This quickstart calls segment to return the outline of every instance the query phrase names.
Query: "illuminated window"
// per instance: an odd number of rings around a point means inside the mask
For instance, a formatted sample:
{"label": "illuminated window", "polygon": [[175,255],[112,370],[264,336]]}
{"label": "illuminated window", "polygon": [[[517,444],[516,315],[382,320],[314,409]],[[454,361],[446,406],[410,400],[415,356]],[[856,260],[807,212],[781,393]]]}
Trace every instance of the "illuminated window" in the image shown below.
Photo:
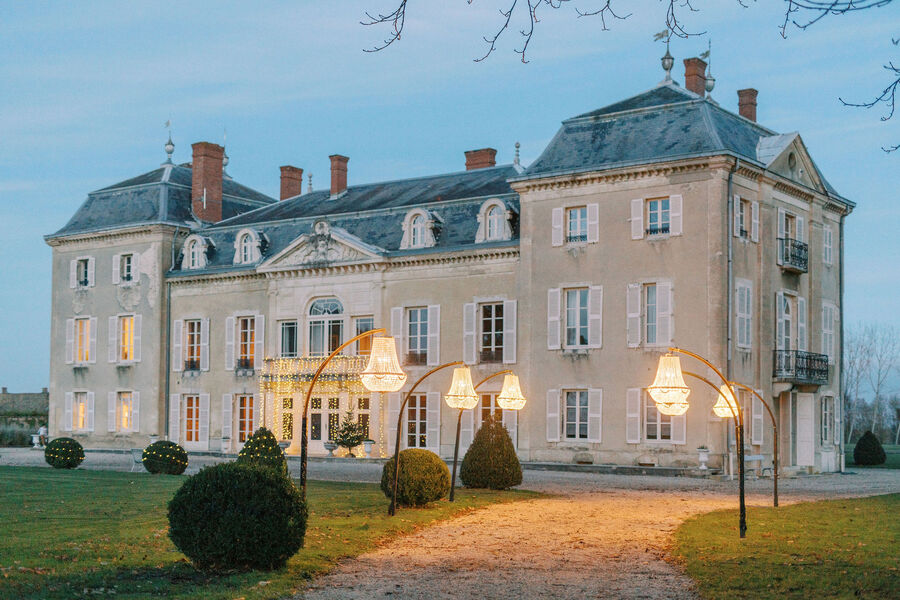
{"label": "illuminated window", "polygon": [[242,443],[246,442],[253,432],[254,397],[251,395],[238,395],[238,441]]}
{"label": "illuminated window", "polygon": [[[355,336],[374,329],[374,320],[372,316],[355,317]],[[367,336],[357,341],[356,354],[359,356],[368,356],[371,352],[373,336]]]}
{"label": "illuminated window", "polygon": [[185,345],[185,370],[200,370],[201,339],[201,321],[197,319],[185,321],[186,344]]}
{"label": "illuminated window", "polygon": [[310,440],[322,441],[322,398],[310,398]]}
{"label": "illuminated window", "polygon": [[83,430],[87,429],[87,392],[74,392],[73,395],[72,430]]}
{"label": "illuminated window", "polygon": [[427,444],[427,402],[426,395],[422,394],[410,396],[407,406],[407,447],[412,448],[424,448]]}
{"label": "illuminated window", "polygon": [[309,309],[309,354],[313,356],[325,356],[337,349],[343,342],[344,312],[341,302],[335,298],[328,298],[315,300]]}
{"label": "illuminated window", "polygon": [[487,393],[485,394],[481,394],[480,399],[481,422],[484,423],[488,418],[492,417],[497,421],[502,422],[503,410],[498,406],[496,401],[497,393]]}
{"label": "illuminated window", "polygon": [[328,441],[334,441],[339,433],[340,427],[340,403],[339,398],[328,398],[327,403],[328,431]]}
{"label": "illuminated window", "polygon": [[365,438],[369,440],[370,434],[370,401],[368,397],[362,397],[357,399],[358,418],[358,422],[362,427]]}
{"label": "illuminated window", "polygon": [[256,330],[255,332],[255,317],[237,317],[238,337],[238,349],[237,366],[241,369],[253,369],[254,367]]}
{"label": "illuminated window", "polygon": [[282,400],[282,427],[281,438],[284,440],[289,440],[293,438],[293,398],[289,397],[284,397]]}
{"label": "illuminated window", "polygon": [[480,305],[481,313],[481,338],[480,361],[484,363],[493,362],[501,362],[503,353],[503,302]]}
{"label": "illuminated window", "polygon": [[660,199],[651,199],[646,201],[647,206],[646,215],[647,213],[646,235],[659,235],[668,234],[670,230],[670,202],[669,198],[662,198]]}
{"label": "illuminated window", "polygon": [[75,320],[75,363],[86,363],[93,359],[90,353],[91,322],[91,318],[79,318]]}
{"label": "illuminated window", "polygon": [[565,289],[565,314],[566,348],[588,347],[589,331],[588,300],[588,288]]}
{"label": "illuminated window", "polygon": [[116,410],[117,416],[116,420],[117,424],[117,431],[122,432],[128,432],[137,430],[133,418],[133,397],[132,392],[117,392],[117,403]]}
{"label": "illuminated window", "polygon": [[587,209],[585,205],[580,207],[569,208],[566,210],[567,228],[567,242],[587,242]]}
{"label": "illuminated window", "polygon": [[200,399],[198,395],[186,395],[185,400],[184,425],[185,442],[199,442],[199,421]]}
{"label": "illuminated window", "polygon": [[672,417],[659,412],[654,401],[646,394],[644,395],[645,409],[645,439],[648,441],[667,441],[672,439]]}
{"label": "illuminated window", "polygon": [[428,315],[428,311],[427,307],[419,307],[407,309],[408,321],[408,336],[407,334],[408,355],[407,362],[411,364],[425,364],[427,361]]}
{"label": "illuminated window", "polygon": [[118,317],[118,338],[119,344],[118,359],[122,362],[134,360],[134,324],[135,320],[133,315],[128,315]]}

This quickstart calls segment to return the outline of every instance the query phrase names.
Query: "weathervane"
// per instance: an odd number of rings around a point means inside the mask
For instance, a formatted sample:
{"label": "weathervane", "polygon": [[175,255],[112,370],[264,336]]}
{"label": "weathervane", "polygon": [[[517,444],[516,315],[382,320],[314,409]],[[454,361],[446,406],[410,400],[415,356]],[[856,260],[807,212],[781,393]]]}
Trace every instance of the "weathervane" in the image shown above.
{"label": "weathervane", "polygon": [[711,53],[711,38],[708,42],[708,47],[707,51],[701,54],[699,58],[706,60],[708,66],[705,78],[705,89],[708,96],[713,91],[716,81],[711,72],[711,61],[710,57]]}
{"label": "weathervane", "polygon": [[165,122],[164,126],[168,131],[168,140],[164,147],[167,154],[167,160],[163,163],[164,165],[173,164],[172,157],[175,147],[172,141],[171,136],[171,119],[169,119]]}
{"label": "weathervane", "polygon": [[674,64],[674,59],[670,53],[669,48],[670,36],[670,30],[666,29],[654,35],[654,41],[659,41],[665,38],[666,46],[666,53],[661,59],[661,64],[666,74],[662,84],[672,83],[671,71]]}

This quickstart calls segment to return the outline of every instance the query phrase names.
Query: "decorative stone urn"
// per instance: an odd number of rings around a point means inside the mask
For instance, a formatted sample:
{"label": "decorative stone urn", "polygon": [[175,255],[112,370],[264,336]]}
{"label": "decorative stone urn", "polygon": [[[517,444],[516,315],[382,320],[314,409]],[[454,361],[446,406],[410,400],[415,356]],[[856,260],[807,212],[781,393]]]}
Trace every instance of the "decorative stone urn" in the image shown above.
{"label": "decorative stone urn", "polygon": [[370,439],[363,440],[363,444],[366,458],[371,458],[371,453],[375,443],[375,441]]}
{"label": "decorative stone urn", "polygon": [[326,450],[327,450],[329,454],[328,453],[329,458],[334,456],[334,451],[337,447],[336,443],[331,441],[327,441],[323,443]]}
{"label": "decorative stone urn", "polygon": [[707,470],[708,468],[707,464],[709,459],[710,451],[707,447],[700,447],[696,450],[698,451],[699,467],[700,470]]}

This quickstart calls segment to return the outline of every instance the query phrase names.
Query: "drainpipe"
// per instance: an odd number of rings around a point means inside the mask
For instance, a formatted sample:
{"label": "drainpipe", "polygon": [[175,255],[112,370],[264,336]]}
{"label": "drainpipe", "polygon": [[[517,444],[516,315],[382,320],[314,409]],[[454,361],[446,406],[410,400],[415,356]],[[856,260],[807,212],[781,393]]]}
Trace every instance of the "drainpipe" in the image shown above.
{"label": "drainpipe", "polygon": [[841,425],[839,450],[840,452],[840,472],[845,473],[845,450],[844,421],[846,418],[844,400],[843,354],[844,342],[844,308],[843,304],[844,300],[844,220],[847,212],[843,212],[840,217],[839,226],[840,245],[839,248],[840,255],[839,280],[839,315],[840,329],[839,333],[841,342],[839,348],[837,365],[840,373],[840,384],[838,388],[840,397]]}
{"label": "drainpipe", "polygon": [[[727,244],[727,325],[726,366],[726,376],[729,381],[733,380],[732,363],[733,301],[734,286],[733,281],[733,245],[734,239],[733,232],[734,214],[735,208],[733,198],[733,177],[740,164],[740,159],[735,157],[735,162],[729,173],[727,181],[727,213],[728,219],[725,225]],[[725,438],[725,445],[726,451],[730,456],[730,449],[728,445],[728,435],[726,427]],[[736,444],[742,442],[736,439]]]}
{"label": "drainpipe", "polygon": [[[165,360],[164,364],[165,374],[165,388],[164,401],[165,411],[163,417],[164,423],[165,439],[169,440],[169,402],[171,354],[171,320],[170,316],[171,298],[171,283],[167,278],[166,283],[166,300],[165,313],[166,325],[165,329],[166,333],[165,352],[164,351]],[[176,226],[173,236],[173,241],[171,249],[171,255],[170,270],[174,267],[175,257],[175,248],[180,228]]]}

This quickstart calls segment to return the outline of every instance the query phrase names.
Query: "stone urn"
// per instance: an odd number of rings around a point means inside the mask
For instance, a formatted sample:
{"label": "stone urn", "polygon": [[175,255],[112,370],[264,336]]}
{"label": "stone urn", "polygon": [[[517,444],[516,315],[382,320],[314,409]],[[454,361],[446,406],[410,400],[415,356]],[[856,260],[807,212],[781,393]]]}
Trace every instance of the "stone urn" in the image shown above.
{"label": "stone urn", "polygon": [[334,450],[338,447],[336,443],[332,441],[327,441],[323,444],[328,453],[329,458],[334,456]]}
{"label": "stone urn", "polygon": [[700,447],[696,450],[698,451],[699,467],[700,470],[707,470],[708,468],[707,464],[709,459],[710,451],[707,447]]}
{"label": "stone urn", "polygon": [[149,439],[150,444],[153,444],[159,441],[159,435],[155,434],[150,434]]}
{"label": "stone urn", "polygon": [[286,455],[286,449],[290,446],[291,442],[288,440],[283,440],[278,442],[278,444],[282,451],[283,455],[287,456]]}
{"label": "stone urn", "polygon": [[363,440],[363,444],[366,458],[371,458],[371,453],[375,443],[375,441],[370,439]]}

